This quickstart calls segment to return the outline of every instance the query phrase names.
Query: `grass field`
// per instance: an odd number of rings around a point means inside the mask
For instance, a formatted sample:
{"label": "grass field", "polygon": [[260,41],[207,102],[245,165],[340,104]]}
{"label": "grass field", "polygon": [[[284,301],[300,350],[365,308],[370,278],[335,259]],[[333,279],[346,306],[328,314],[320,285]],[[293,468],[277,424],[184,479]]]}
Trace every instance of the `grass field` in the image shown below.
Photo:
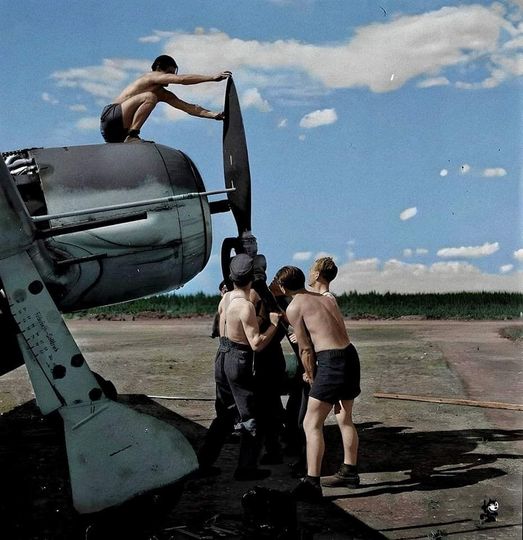
{"label": "grass field", "polygon": [[[360,294],[354,292],[337,296],[338,303],[345,317],[355,319],[375,318],[380,319],[397,319],[403,317],[427,318],[432,320],[445,319],[468,320],[517,320],[523,317],[523,294],[482,292],[474,293],[407,294],[389,293],[384,294],[372,293]],[[202,293],[193,295],[161,295],[117,305],[98,308],[77,313],[75,317],[101,317],[140,316],[170,318],[209,315],[214,315],[220,299],[219,295],[206,295]]]}
{"label": "grass field", "polygon": [[523,328],[520,326],[509,326],[501,329],[500,331],[500,335],[512,341],[516,341],[518,342],[523,341]]}

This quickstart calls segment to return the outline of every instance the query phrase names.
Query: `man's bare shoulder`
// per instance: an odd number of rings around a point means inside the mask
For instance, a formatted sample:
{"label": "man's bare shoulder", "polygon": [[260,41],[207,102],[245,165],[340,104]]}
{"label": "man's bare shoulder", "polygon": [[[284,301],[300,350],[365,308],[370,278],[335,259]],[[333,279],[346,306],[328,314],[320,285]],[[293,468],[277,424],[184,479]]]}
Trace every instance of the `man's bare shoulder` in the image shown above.
{"label": "man's bare shoulder", "polygon": [[296,311],[299,307],[299,302],[297,302],[297,298],[295,297],[294,296],[288,305],[287,305],[286,309],[286,313],[292,313]]}
{"label": "man's bare shoulder", "polygon": [[168,78],[166,74],[159,72],[147,72],[138,77],[130,86],[137,88],[141,90],[145,88],[156,87],[161,87],[165,86],[169,84]]}
{"label": "man's bare shoulder", "polygon": [[254,304],[250,300],[243,298],[239,298],[237,302],[237,306],[238,310],[241,314],[248,314],[253,313],[255,312],[255,308]]}
{"label": "man's bare shoulder", "polygon": [[292,303],[295,302],[295,306],[302,309],[312,304],[316,304],[321,301],[323,297],[319,294],[311,291],[307,291],[307,292],[297,295],[293,299]]}
{"label": "man's bare shoulder", "polygon": [[147,72],[142,74],[138,79],[139,80],[153,82],[157,80],[161,79],[164,74],[162,72],[154,71],[150,71],[152,72]]}
{"label": "man's bare shoulder", "polygon": [[230,291],[226,293],[225,293],[221,299],[218,306],[218,311],[220,312],[226,309],[227,304],[228,306],[230,295]]}
{"label": "man's bare shoulder", "polygon": [[239,296],[234,295],[234,291],[230,292],[232,293],[227,293],[224,297],[226,300],[227,310],[233,311],[237,313],[241,313],[249,311],[254,310],[254,306],[251,301],[246,298]]}
{"label": "man's bare shoulder", "polygon": [[289,304],[286,309],[286,314],[289,319],[293,318],[294,319],[302,317],[304,309],[306,306],[306,295],[298,295],[293,297],[292,301]]}

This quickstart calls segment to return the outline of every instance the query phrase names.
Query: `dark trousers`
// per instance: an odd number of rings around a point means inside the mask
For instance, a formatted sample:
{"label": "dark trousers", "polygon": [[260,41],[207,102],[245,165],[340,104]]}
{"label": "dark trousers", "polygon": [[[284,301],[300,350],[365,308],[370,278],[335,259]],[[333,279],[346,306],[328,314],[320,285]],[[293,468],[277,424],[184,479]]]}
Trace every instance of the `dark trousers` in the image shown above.
{"label": "dark trousers", "polygon": [[268,454],[280,454],[281,446],[279,438],[282,430],[284,415],[284,410],[281,400],[281,392],[284,384],[285,370],[285,359],[280,343],[276,341],[271,343],[261,352],[255,354],[255,390],[257,409],[257,424],[260,435]]}
{"label": "dark trousers", "polygon": [[212,422],[208,430],[203,444],[198,454],[200,466],[205,467],[212,465],[218,457],[228,435],[235,429],[239,430],[241,435],[238,469],[250,469],[256,467],[260,446],[256,428],[254,395],[253,352],[249,347],[232,342],[222,336],[215,361],[216,401],[215,400],[216,417]]}

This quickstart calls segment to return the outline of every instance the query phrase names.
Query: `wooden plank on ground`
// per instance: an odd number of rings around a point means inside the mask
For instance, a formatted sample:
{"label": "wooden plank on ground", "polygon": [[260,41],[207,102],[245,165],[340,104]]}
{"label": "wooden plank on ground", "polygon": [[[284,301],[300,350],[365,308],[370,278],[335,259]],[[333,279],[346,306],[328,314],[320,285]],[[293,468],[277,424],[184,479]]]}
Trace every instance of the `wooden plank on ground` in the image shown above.
{"label": "wooden plank on ground", "polygon": [[488,401],[482,401],[466,399],[429,396],[423,396],[392,393],[375,393],[372,395],[376,398],[381,398],[425,402],[447,404],[488,408],[514,410],[523,411],[523,404],[516,404]]}

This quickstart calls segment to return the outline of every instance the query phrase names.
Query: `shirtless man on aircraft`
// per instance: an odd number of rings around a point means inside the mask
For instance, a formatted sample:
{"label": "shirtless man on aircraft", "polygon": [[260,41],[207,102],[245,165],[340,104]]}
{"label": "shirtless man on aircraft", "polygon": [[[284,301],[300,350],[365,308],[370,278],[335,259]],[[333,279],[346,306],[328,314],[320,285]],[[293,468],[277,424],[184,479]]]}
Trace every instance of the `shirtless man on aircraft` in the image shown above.
{"label": "shirtless man on aircraft", "polygon": [[210,119],[223,120],[223,112],[212,112],[198,105],[185,102],[169,91],[164,88],[170,84],[192,85],[207,82],[216,82],[224,80],[232,74],[228,70],[212,75],[202,75],[194,74],[178,75],[178,67],[174,59],[167,55],[161,55],[155,59],[151,67],[152,71],[143,75],[126,87],[115,100],[104,108],[101,114],[100,129],[105,142],[138,142],[142,140],[139,136],[140,130],[158,102],[164,102],[191,115]]}

